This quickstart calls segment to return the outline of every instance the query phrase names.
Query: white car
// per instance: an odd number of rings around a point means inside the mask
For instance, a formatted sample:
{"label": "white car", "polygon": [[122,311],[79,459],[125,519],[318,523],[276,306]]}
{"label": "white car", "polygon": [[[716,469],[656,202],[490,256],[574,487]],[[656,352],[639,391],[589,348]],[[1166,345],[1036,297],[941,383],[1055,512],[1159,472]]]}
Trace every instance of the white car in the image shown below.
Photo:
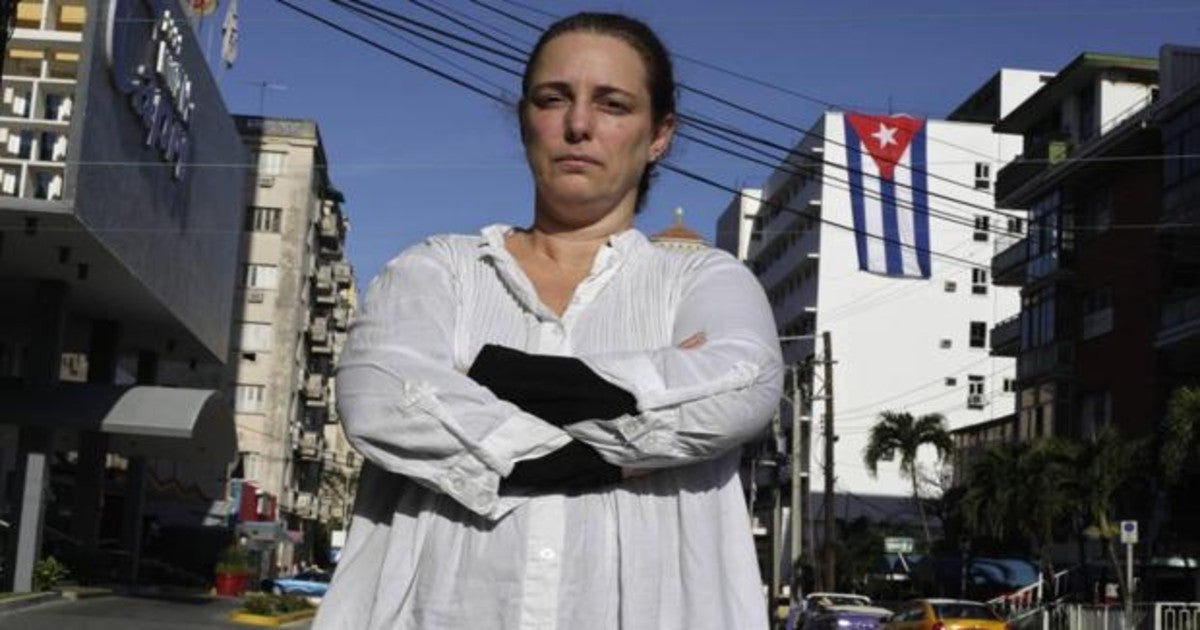
{"label": "white car", "polygon": [[[788,630],[800,629],[815,630],[817,626],[836,625],[846,625],[853,619],[854,623],[869,618],[876,626],[879,620],[891,615],[888,609],[873,606],[870,598],[864,595],[828,592],[814,592],[807,595],[797,604],[795,614],[789,614]],[[847,623],[838,624],[837,620],[843,617]]]}

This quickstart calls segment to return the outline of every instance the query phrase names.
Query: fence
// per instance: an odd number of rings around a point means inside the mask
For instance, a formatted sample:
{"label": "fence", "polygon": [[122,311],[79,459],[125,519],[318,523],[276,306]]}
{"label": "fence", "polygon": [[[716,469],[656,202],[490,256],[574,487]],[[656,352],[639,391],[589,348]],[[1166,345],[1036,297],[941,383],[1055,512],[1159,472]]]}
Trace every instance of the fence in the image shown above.
{"label": "fence", "polygon": [[1013,630],[1200,630],[1200,602],[1158,602],[1154,603],[1135,604],[1131,620],[1126,618],[1124,608],[1120,606],[1110,606],[1071,604],[1061,604],[1042,611],[1042,614],[1032,614],[1010,623]]}

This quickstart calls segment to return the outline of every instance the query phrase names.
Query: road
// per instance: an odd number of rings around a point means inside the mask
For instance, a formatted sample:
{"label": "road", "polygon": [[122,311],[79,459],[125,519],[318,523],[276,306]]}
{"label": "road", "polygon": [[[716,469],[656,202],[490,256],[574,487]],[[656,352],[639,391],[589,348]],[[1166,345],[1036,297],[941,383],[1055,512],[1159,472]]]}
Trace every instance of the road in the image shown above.
{"label": "road", "polygon": [[[8,613],[0,613],[0,630],[149,630],[205,628],[240,628],[244,630],[253,626],[235,624],[229,620],[229,614],[238,607],[239,601],[213,598],[182,598],[110,596],[84,600],[55,602]],[[289,630],[310,628],[311,619],[281,626]]]}

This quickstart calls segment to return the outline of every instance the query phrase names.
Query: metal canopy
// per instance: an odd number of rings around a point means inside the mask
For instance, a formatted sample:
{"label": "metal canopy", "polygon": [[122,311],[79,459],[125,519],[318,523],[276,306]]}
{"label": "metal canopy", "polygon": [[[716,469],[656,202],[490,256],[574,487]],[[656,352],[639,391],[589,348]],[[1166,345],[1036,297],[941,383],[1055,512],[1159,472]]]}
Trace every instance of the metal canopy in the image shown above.
{"label": "metal canopy", "polygon": [[231,406],[223,396],[215,390],[136,385],[126,386],[62,383],[52,387],[38,388],[16,388],[0,387],[0,422],[70,431],[99,431],[109,435],[108,451],[128,456],[231,462],[237,455],[237,436]]}

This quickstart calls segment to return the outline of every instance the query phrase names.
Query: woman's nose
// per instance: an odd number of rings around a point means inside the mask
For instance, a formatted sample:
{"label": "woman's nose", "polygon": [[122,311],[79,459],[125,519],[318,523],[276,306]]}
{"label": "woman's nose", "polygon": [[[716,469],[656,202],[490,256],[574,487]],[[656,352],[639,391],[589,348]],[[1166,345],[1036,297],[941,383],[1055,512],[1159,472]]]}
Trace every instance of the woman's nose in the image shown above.
{"label": "woman's nose", "polygon": [[566,110],[565,133],[567,141],[576,142],[590,138],[592,131],[593,113],[586,103],[575,102]]}

